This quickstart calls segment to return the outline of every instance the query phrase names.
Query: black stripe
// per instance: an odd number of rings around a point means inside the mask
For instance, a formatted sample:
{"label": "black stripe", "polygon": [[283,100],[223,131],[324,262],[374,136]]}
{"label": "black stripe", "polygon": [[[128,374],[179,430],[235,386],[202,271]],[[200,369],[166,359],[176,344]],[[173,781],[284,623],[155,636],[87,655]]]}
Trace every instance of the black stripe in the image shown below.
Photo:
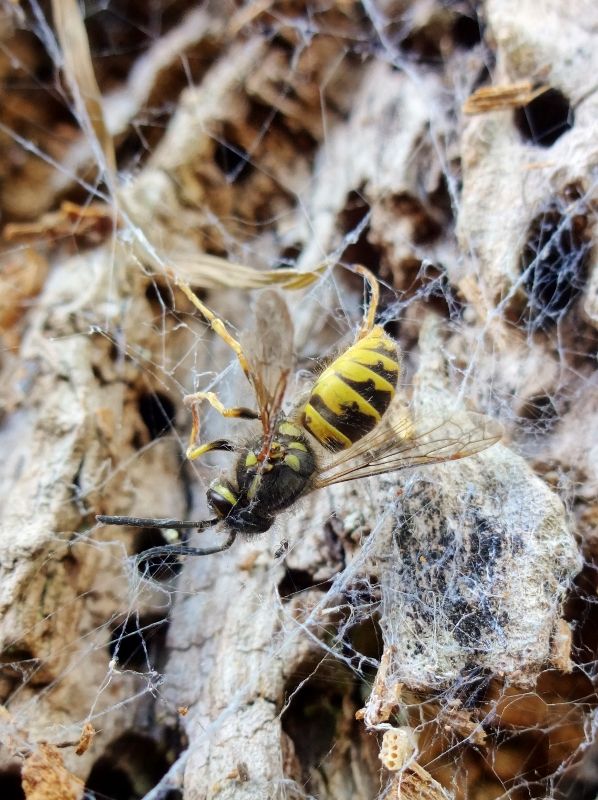
{"label": "black stripe", "polygon": [[316,411],[331,425],[337,430],[348,438],[352,442],[357,441],[376,426],[377,420],[375,417],[364,414],[353,404],[347,406],[343,406],[343,414],[336,414],[329,408],[318,394],[312,394],[309,401]]}
{"label": "black stripe", "polygon": [[382,416],[386,410],[393,396],[391,392],[384,390],[376,389],[375,384],[373,379],[361,382],[351,380],[337,373],[337,377],[344,383],[358,394],[378,412]]}
{"label": "black stripe", "polygon": [[395,360],[397,359],[397,346],[393,342],[393,347],[386,348],[382,346],[372,348],[363,346],[363,348],[371,352],[375,352],[386,356]]}
{"label": "black stripe", "polygon": [[[398,377],[398,364],[397,366],[397,370],[391,371],[385,369],[381,361],[374,364],[367,364],[362,362],[356,357],[351,359],[351,362],[368,369],[391,384],[392,386],[396,388]],[[339,377],[346,381],[351,380],[337,373]]]}
{"label": "black stripe", "polygon": [[313,434],[316,439],[326,448],[334,452],[338,452],[349,447],[344,442],[337,438],[333,438],[335,434],[331,434],[322,438],[311,427],[307,419],[307,415],[304,410],[302,417],[302,425]]}

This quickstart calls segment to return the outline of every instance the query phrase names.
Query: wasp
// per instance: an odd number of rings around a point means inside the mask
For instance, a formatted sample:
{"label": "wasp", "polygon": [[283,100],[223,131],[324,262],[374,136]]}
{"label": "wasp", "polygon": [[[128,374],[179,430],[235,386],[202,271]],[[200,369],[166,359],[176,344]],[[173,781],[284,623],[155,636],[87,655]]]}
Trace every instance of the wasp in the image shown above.
{"label": "wasp", "polygon": [[[186,284],[178,284],[215,333],[231,347],[254,393],[257,408],[225,407],[214,392],[196,392],[183,398],[193,417],[187,456],[192,461],[215,449],[238,453],[232,476],[214,480],[207,490],[207,502],[215,517],[205,520],[180,520],[99,515],[97,521],[106,524],[173,529],[206,529],[221,523],[228,536],[222,545],[201,549],[184,545],[168,545],[144,552],[143,558],[170,553],[202,556],[229,549],[238,534],[258,534],[269,530],[278,515],[308,493],[335,484],[427,464],[436,464],[473,455],[500,440],[499,426],[478,414],[465,426],[431,423],[421,429],[408,415],[389,422],[385,416],[397,389],[401,370],[400,351],[397,342],[375,321],[379,300],[379,283],[369,270],[357,264],[349,269],[363,276],[370,286],[370,300],[353,344],[329,364],[316,379],[307,397],[285,415],[282,405],[293,363],[293,327],[289,309],[281,296],[268,288],[257,297],[253,326],[237,341],[222,322]],[[201,444],[199,406],[205,401],[225,417],[260,421],[261,433],[242,445],[224,438]]]}

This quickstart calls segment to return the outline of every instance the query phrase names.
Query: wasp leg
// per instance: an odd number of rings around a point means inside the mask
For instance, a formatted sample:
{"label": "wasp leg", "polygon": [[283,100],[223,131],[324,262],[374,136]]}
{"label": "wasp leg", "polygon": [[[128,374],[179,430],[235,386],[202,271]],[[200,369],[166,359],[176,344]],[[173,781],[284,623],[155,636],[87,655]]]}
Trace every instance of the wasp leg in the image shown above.
{"label": "wasp leg", "polygon": [[358,264],[354,264],[348,269],[363,276],[369,284],[371,293],[367,314],[365,314],[356,338],[356,342],[368,335],[374,327],[375,321],[380,295],[379,283],[374,275],[370,270],[363,266]]}
{"label": "wasp leg", "polygon": [[176,283],[186,296],[195,307],[210,324],[212,329],[235,353],[241,367],[249,382],[253,385],[250,368],[242,349],[241,345],[228,331],[223,321],[216,316],[209,308],[202,303],[196,295],[186,283],[179,281]]}
{"label": "wasp leg", "polygon": [[188,460],[194,460],[208,452],[215,450],[226,450],[230,451],[235,449],[234,445],[227,440],[217,440],[198,446],[200,431],[200,420],[198,410],[198,405],[201,401],[205,400],[224,417],[233,417],[247,419],[259,419],[259,414],[254,410],[243,407],[226,408],[214,392],[199,392],[185,396],[184,403],[191,407],[192,417],[192,427],[186,454]]}
{"label": "wasp leg", "polygon": [[236,531],[230,531],[226,540],[222,545],[206,548],[197,548],[185,545],[167,545],[151,548],[138,555],[135,559],[137,565],[141,564],[151,559],[159,557],[164,558],[174,555],[195,556],[202,556],[211,555],[229,549],[235,540],[236,536]]}

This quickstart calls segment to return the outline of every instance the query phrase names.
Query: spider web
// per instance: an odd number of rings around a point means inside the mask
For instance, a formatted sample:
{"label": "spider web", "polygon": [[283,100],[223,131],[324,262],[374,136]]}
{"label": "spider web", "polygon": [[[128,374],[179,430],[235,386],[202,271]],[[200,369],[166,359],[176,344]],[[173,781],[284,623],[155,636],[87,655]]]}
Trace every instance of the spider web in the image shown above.
{"label": "spider web", "polygon": [[[0,543],[0,786],[6,798],[35,797],[36,782],[62,797],[131,798],[454,798],[458,800],[553,798],[576,800],[596,795],[596,498],[597,494],[596,275],[592,268],[595,193],[592,130],[595,94],[586,81],[596,70],[593,34],[556,3],[547,3],[541,32],[534,3],[402,2],[108,3],[63,4],[71,27],[67,38],[47,4],[7,4],[1,26],[0,196],[3,242],[0,298],[3,516]],[[254,270],[312,269],[332,265],[305,289],[283,292],[295,326],[296,366],[287,391],[287,410],[308,391],[322,365],[353,341],[367,298],[361,278],[334,264],[361,263],[377,274],[383,291],[379,319],[403,350],[400,402],[424,426],[474,409],[502,422],[504,442],[464,461],[336,485],[306,496],[268,532],[206,559],[142,558],[147,549],[175,542],[173,531],[100,527],[95,513],[205,519],[208,483],[234,464],[234,455],[214,453],[196,463],[183,459],[192,420],[182,398],[192,391],[216,391],[225,406],[252,405],[248,385],[230,349],[212,333],[176,285],[186,280],[236,336],[250,324],[252,293],[238,286]],[[256,434],[255,423],[225,419],[203,406],[201,438],[244,441]],[[477,89],[522,86],[512,106],[495,92],[489,112],[466,116],[462,105]],[[104,110],[94,118],[91,84],[81,83],[87,46]],[[189,535],[189,544],[204,546],[223,540],[218,530]]]}

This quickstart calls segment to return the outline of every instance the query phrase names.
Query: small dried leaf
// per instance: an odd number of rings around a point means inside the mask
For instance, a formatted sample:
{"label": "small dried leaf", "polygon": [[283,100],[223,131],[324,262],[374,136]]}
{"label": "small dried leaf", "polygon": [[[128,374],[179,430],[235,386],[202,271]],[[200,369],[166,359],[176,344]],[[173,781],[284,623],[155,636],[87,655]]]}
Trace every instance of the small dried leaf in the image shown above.
{"label": "small dried leaf", "polygon": [[198,288],[209,289],[221,288],[254,289],[276,286],[287,289],[303,289],[320,278],[326,268],[325,266],[318,267],[312,271],[301,272],[293,269],[281,269],[260,271],[248,266],[237,264],[222,258],[206,254],[201,254],[194,258],[170,258],[171,276],[181,284],[186,283]]}
{"label": "small dried leaf", "polygon": [[116,161],[113,142],[104,118],[101,94],[96,80],[90,52],[89,43],[80,8],[76,0],[53,0],[52,4],[54,21],[58,38],[62,48],[64,60],[64,72],[80,114],[85,115],[105,157],[105,165],[114,177],[116,171]]}
{"label": "small dried leaf", "polygon": [[498,110],[506,110],[524,106],[546,91],[549,87],[544,85],[535,88],[531,82],[526,81],[508,85],[488,87],[482,87],[474,92],[461,107],[464,113],[470,115],[480,114]]}
{"label": "small dried leaf", "polygon": [[64,201],[58,211],[53,211],[43,215],[37,221],[24,223],[10,223],[6,225],[2,233],[4,239],[8,241],[25,241],[42,238],[59,239],[63,237],[70,236],[86,240],[93,244],[98,244],[116,225],[114,210],[102,203],[93,203],[86,206],[80,206],[69,201]]}
{"label": "small dried leaf", "polygon": [[19,254],[18,260],[8,262],[3,265],[0,277],[0,333],[4,333],[14,325],[21,316],[28,301],[41,291],[48,269],[48,265],[45,259],[34,251],[29,249]]}
{"label": "small dried leaf", "polygon": [[551,661],[555,668],[565,673],[569,673],[573,671],[573,663],[571,658],[573,633],[570,624],[563,619],[557,621],[556,629],[553,635]]}
{"label": "small dried leaf", "polygon": [[453,800],[453,795],[447,791],[422,767],[415,762],[411,767],[397,774],[386,797],[396,800]]}
{"label": "small dried leaf", "polygon": [[87,751],[97,732],[91,723],[87,722],[84,726],[81,733],[80,739],[75,751],[77,756],[83,755]]}

